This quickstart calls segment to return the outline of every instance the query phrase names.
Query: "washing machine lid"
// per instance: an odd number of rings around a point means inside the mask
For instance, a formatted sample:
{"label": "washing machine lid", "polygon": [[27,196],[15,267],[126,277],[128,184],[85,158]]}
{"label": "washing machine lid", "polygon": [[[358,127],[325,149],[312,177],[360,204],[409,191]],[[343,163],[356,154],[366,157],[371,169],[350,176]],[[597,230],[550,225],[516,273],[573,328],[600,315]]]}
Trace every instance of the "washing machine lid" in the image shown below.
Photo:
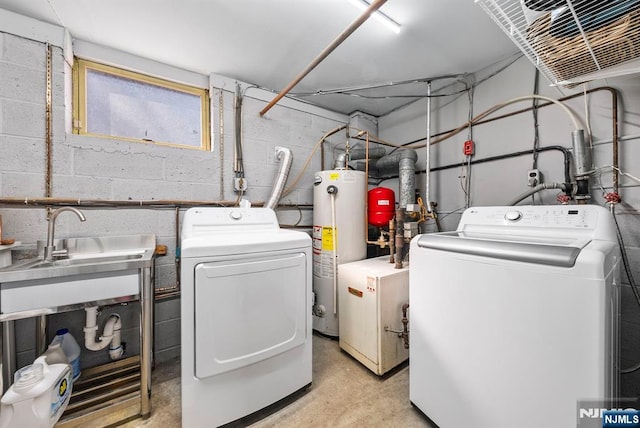
{"label": "washing machine lid", "polygon": [[582,249],[592,241],[588,239],[578,238],[571,239],[567,238],[542,237],[502,234],[487,234],[472,232],[457,231],[423,235],[418,238],[417,243],[418,247],[462,254],[480,256],[498,259],[540,264],[563,267],[573,267]]}

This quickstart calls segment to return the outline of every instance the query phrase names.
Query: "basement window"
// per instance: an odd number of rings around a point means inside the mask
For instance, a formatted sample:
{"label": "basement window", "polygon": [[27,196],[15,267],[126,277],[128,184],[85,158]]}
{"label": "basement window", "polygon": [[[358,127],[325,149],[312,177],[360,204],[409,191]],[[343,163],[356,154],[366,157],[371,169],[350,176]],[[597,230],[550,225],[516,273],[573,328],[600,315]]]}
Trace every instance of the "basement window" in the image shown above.
{"label": "basement window", "polygon": [[210,150],[209,117],[209,99],[207,90],[170,81],[77,58],[74,67],[74,133],[102,137],[116,138],[124,140],[204,150]]}

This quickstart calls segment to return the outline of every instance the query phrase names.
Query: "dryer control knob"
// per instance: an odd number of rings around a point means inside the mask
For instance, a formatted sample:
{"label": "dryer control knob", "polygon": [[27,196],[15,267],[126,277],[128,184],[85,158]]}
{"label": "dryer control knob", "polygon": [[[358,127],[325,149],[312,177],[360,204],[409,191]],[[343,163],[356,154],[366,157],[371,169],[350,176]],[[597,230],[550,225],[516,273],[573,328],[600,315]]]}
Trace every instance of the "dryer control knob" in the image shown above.
{"label": "dryer control knob", "polygon": [[242,212],[241,212],[237,210],[234,210],[230,212],[230,215],[231,219],[236,220],[240,220],[242,217]]}
{"label": "dryer control knob", "polygon": [[522,217],[522,213],[518,211],[510,211],[505,214],[505,219],[509,221],[517,221],[521,219]]}

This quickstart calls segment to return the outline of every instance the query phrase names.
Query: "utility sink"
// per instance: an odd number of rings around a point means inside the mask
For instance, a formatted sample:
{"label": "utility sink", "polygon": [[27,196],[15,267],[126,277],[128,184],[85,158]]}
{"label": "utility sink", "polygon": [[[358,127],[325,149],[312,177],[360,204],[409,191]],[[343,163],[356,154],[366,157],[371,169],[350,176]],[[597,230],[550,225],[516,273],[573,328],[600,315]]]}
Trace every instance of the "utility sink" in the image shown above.
{"label": "utility sink", "polygon": [[140,292],[141,282],[140,273],[142,269],[152,267],[156,243],[155,235],[128,235],[124,236],[86,238],[69,238],[57,241],[57,249],[63,256],[50,261],[43,260],[42,254],[36,258],[28,259],[0,269],[0,320],[15,318],[11,314],[23,316],[25,312],[50,313],[57,312],[62,307],[84,303],[111,303],[125,299],[136,299]]}
{"label": "utility sink", "polygon": [[137,260],[143,258],[144,252],[140,253],[124,254],[101,253],[95,254],[89,254],[73,255],[68,258],[63,258],[51,261],[47,261],[40,259],[34,259],[18,264],[14,268],[9,268],[6,270],[20,269],[18,270],[29,269],[55,268],[79,265],[95,265],[99,268],[103,263],[119,262],[131,260]]}

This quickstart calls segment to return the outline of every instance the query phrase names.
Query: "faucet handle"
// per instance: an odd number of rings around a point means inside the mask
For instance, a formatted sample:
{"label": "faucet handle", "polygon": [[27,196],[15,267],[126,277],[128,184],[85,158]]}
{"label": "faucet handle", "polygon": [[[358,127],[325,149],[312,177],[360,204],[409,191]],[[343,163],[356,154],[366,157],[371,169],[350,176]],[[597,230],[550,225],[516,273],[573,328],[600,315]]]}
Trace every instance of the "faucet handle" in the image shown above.
{"label": "faucet handle", "polygon": [[55,250],[51,252],[51,256],[55,259],[61,259],[68,258],[68,250],[66,249],[61,249],[59,250]]}

